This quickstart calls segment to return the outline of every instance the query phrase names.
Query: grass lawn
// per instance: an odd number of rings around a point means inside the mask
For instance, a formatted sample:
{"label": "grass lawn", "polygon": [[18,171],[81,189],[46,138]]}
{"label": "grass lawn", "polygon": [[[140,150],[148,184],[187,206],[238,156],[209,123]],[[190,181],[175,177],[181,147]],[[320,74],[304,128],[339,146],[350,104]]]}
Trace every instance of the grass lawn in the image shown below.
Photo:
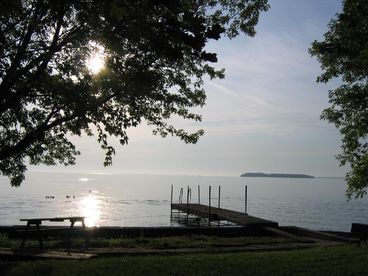
{"label": "grass lawn", "polygon": [[[193,235],[189,236],[176,236],[152,238],[139,237],[135,238],[127,238],[123,237],[119,238],[104,238],[100,237],[96,238],[91,238],[89,244],[89,248],[134,248],[157,249],[195,248],[206,248],[216,246],[247,245],[256,244],[272,244],[294,242],[296,241],[292,239],[283,237],[255,236],[229,237],[222,237],[199,235]],[[64,238],[49,238],[44,240],[44,246],[48,249],[65,249],[67,240]],[[21,241],[20,239],[11,239],[4,235],[0,235],[0,247],[15,249],[19,248]],[[83,248],[85,244],[85,240],[82,238],[72,238],[72,248]],[[28,239],[25,244],[25,248],[38,248],[39,246],[38,241],[34,239]]]}
{"label": "grass lawn", "polygon": [[272,252],[204,254],[143,256],[113,257],[104,257],[93,259],[77,261],[73,260],[65,261],[56,260],[18,261],[12,262],[4,260],[0,260],[0,275],[125,275],[368,275],[368,246],[359,247],[350,245],[345,246],[319,247],[310,249]]}

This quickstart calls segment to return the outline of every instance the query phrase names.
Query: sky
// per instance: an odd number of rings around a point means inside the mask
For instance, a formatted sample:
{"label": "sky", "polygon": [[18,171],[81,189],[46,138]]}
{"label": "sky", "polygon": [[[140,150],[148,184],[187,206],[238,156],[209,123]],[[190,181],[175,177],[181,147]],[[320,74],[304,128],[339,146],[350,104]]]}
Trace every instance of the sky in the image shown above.
{"label": "sky", "polygon": [[116,154],[110,167],[103,167],[104,155],[95,139],[84,137],[71,137],[73,141],[82,154],[77,159],[77,164],[72,167],[33,167],[29,170],[67,170],[90,173],[158,174],[238,176],[245,172],[288,173],[302,173],[318,176],[342,177],[349,169],[340,167],[335,155],[341,152],[341,138],[337,129],[326,121],[319,120],[322,110],[328,106],[328,90],[338,86],[337,82],[326,84],[316,83],[316,78],[321,72],[319,63],[307,52],[314,40],[322,40],[329,22],[341,8],[341,2],[337,0],[270,0],[271,9],[262,15],[256,28],[257,34],[252,38],[242,35],[232,40],[224,39],[209,43],[207,50],[216,52],[219,60],[215,67],[227,69],[225,80],[206,80],[207,101],[206,106],[199,111],[203,116],[203,122],[177,121],[176,126],[194,130],[203,129],[205,134],[196,145],[185,144],[178,139],[169,137],[165,139],[152,135],[152,129],[144,125],[128,130],[129,145],[122,147],[113,141],[116,146]]}

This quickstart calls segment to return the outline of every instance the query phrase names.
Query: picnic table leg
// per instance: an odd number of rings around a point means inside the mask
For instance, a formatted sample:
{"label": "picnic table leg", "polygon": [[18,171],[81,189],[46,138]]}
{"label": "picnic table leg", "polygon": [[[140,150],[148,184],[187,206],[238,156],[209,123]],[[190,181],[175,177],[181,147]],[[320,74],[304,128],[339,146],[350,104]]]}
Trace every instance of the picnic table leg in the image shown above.
{"label": "picnic table leg", "polygon": [[40,223],[37,223],[36,226],[38,239],[40,247],[40,249],[43,249],[43,245],[42,234],[40,228]]}
{"label": "picnic table leg", "polygon": [[85,249],[88,248],[89,244],[89,236],[87,230],[86,232],[86,228],[84,218],[82,218],[82,228],[84,232],[85,236]]}
{"label": "picnic table leg", "polygon": [[30,222],[27,222],[27,224],[23,237],[22,242],[20,248],[21,249],[25,248],[24,247],[25,241],[28,235],[28,231],[30,226]]}
{"label": "picnic table leg", "polygon": [[74,225],[75,222],[73,221],[71,221],[70,230],[70,232],[68,236],[68,255],[71,255],[71,236],[73,231]]}

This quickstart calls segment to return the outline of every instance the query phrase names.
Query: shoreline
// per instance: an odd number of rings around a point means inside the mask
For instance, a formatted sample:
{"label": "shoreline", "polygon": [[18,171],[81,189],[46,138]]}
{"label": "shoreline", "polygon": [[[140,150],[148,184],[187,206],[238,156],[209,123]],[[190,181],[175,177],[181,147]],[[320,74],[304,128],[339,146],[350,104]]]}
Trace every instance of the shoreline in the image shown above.
{"label": "shoreline", "polygon": [[[87,227],[85,231],[91,232],[93,236],[113,237],[163,237],[187,235],[200,235],[230,237],[253,235],[261,236],[270,232],[259,227],[254,228],[250,227],[246,228],[241,226],[205,227],[168,226],[147,227],[101,226],[99,227]],[[314,230],[293,226],[280,226],[274,229],[278,229],[290,231],[298,233],[304,232],[317,233],[323,233],[341,236],[344,237],[349,237],[368,230],[368,225],[359,223],[353,223],[350,231],[324,230]],[[20,237],[22,236],[21,232],[25,230],[26,226],[24,225],[13,225],[11,226],[0,226],[0,234],[6,234],[10,237]],[[63,226],[41,225],[40,230],[47,230],[48,235],[60,235],[63,231],[67,232],[69,230],[69,226]],[[75,229],[82,230],[82,226],[75,226]],[[32,226],[31,229],[35,229]]]}

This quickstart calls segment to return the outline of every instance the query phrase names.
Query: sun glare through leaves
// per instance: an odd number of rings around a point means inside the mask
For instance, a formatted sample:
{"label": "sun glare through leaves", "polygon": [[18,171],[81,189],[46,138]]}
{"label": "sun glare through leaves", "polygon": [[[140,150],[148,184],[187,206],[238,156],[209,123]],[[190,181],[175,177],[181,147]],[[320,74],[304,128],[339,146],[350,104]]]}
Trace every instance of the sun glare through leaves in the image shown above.
{"label": "sun glare through leaves", "polygon": [[91,72],[93,74],[98,74],[105,66],[105,58],[104,47],[94,42],[90,42],[91,48],[92,48],[92,52],[89,59],[88,59],[86,63],[87,67]]}
{"label": "sun glare through leaves", "polygon": [[94,74],[96,74],[100,72],[104,67],[104,58],[101,54],[97,53],[88,60],[87,65],[88,69]]}

